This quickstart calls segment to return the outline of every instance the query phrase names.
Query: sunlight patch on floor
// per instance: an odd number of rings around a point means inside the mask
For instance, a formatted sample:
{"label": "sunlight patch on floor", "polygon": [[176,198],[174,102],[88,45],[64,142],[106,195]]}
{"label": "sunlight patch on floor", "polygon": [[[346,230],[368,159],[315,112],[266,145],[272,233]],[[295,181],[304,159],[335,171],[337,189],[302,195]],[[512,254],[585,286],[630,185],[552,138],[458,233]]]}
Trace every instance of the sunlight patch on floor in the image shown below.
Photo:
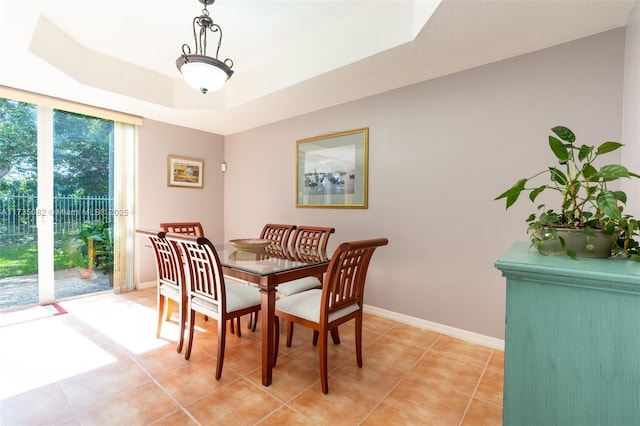
{"label": "sunlight patch on floor", "polygon": [[117,361],[117,359],[89,340],[74,330],[66,326],[55,317],[53,317],[0,328],[0,341],[4,342],[3,348],[0,352],[0,400],[29,391],[43,386]]}
{"label": "sunlight patch on floor", "polygon": [[178,339],[179,330],[176,321],[164,322],[160,339],[155,337],[156,333],[157,311],[113,294],[105,294],[87,298],[82,298],[66,301],[60,304],[76,317],[107,336],[133,353],[138,354],[149,351],[168,344],[174,344]]}

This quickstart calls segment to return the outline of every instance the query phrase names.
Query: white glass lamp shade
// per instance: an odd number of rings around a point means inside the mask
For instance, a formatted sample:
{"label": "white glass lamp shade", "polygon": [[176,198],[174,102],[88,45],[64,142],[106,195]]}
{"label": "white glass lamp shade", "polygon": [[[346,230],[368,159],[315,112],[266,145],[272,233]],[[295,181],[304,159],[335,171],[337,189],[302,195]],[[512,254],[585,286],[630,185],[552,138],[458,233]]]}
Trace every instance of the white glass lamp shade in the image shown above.
{"label": "white glass lamp shade", "polygon": [[210,57],[199,55],[184,55],[177,59],[176,65],[184,77],[186,82],[192,87],[202,92],[203,94],[220,89],[229,78],[233,72],[227,65],[222,62]]}

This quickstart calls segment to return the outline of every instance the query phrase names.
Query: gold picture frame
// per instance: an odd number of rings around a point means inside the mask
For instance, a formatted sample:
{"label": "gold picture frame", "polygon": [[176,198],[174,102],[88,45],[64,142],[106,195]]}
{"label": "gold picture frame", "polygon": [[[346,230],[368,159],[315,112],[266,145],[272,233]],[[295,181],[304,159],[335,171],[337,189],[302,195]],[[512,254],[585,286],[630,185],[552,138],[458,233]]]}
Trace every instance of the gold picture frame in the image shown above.
{"label": "gold picture frame", "polygon": [[368,128],[362,128],[298,140],[296,144],[296,207],[319,208],[343,208],[364,209],[368,208]]}
{"label": "gold picture frame", "polygon": [[169,155],[167,163],[167,185],[173,187],[203,188],[204,166],[203,160],[183,157],[173,155]]}

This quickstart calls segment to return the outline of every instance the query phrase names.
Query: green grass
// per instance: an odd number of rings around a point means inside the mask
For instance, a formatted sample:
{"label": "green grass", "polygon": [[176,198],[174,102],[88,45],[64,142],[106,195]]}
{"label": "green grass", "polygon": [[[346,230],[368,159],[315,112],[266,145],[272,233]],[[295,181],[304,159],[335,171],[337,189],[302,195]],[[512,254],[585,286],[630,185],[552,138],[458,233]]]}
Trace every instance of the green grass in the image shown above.
{"label": "green grass", "polygon": [[[37,241],[24,239],[12,242],[6,242],[0,245],[0,278],[36,274],[38,270],[37,260],[38,254]],[[54,270],[60,270],[87,266],[77,241],[73,238],[60,239],[56,238],[54,245]]]}
{"label": "green grass", "polygon": [[37,273],[37,244],[33,242],[31,243],[9,243],[0,245],[0,278],[32,274]]}

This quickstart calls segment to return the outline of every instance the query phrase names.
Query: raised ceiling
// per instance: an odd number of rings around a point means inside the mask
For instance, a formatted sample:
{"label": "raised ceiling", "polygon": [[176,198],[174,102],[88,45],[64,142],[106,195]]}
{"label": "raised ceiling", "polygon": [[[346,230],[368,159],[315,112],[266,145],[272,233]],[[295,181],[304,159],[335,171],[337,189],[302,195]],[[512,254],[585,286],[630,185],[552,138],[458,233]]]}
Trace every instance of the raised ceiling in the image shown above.
{"label": "raised ceiling", "polygon": [[185,42],[193,48],[192,19],[203,10],[198,0],[4,0],[0,2],[0,84],[141,116],[151,119],[225,135],[438,77],[624,26],[636,1],[509,0],[377,1],[308,0],[302,1],[254,0],[218,0],[208,9],[223,31],[220,59],[232,58],[235,74],[221,91],[203,95],[187,86],[174,64]]}

